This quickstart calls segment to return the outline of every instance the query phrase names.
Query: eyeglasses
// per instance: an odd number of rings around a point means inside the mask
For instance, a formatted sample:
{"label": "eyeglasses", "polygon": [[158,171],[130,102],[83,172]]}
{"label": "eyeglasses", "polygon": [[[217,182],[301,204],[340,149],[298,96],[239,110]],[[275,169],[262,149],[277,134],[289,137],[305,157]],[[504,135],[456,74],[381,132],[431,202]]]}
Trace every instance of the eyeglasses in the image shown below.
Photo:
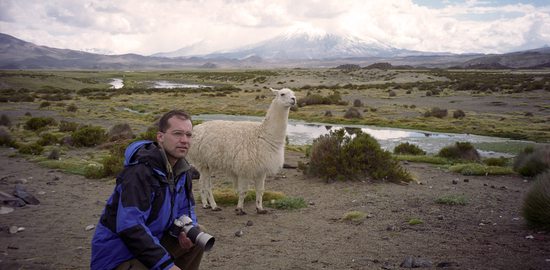
{"label": "eyeglasses", "polygon": [[177,138],[177,139],[181,139],[185,137],[187,138],[191,138],[192,137],[192,133],[191,131],[187,131],[187,132],[179,130],[174,130],[176,131],[168,132],[163,132],[161,133],[168,134],[169,134]]}

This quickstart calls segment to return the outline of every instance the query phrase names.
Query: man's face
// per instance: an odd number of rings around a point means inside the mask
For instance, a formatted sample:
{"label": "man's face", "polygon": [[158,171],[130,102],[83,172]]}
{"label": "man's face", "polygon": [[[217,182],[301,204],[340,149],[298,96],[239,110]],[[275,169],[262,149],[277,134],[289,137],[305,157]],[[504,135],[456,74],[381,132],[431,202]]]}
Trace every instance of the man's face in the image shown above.
{"label": "man's face", "polygon": [[177,160],[185,157],[189,149],[191,144],[192,132],[192,124],[190,120],[184,120],[176,116],[168,119],[169,128],[163,132],[157,132],[157,140],[164,149],[168,157],[170,163],[174,165]]}

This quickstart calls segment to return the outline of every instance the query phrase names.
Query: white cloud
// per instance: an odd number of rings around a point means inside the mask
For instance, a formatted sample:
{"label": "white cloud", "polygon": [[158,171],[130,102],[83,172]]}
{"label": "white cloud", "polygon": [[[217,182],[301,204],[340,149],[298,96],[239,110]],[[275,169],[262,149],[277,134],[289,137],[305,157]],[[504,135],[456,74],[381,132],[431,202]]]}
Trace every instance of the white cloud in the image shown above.
{"label": "white cloud", "polygon": [[130,53],[149,54],[176,50],[185,46],[200,45],[203,52],[228,49],[256,43],[285,32],[294,27],[306,25],[312,28],[340,34],[351,34],[367,40],[376,40],[394,47],[428,51],[473,52],[505,52],[521,48],[525,49],[550,44],[550,6],[543,7],[526,4],[511,4],[499,5],[485,1],[466,1],[458,4],[454,1],[441,8],[431,8],[415,4],[413,0],[390,0],[374,1],[352,0],[320,0],[298,1],[288,0],[226,1],[222,0],[184,1],[179,0],[145,1],[122,0],[116,1],[99,0],[85,1],[63,0],[48,1],[30,0],[0,0],[0,31],[37,44],[60,48],[83,49],[95,48],[120,53]]}

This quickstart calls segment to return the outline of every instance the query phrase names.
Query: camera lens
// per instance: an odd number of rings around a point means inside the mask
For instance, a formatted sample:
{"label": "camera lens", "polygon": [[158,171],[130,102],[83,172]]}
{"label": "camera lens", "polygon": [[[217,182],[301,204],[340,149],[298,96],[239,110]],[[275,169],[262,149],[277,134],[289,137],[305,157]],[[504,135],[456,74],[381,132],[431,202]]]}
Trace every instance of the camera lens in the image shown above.
{"label": "camera lens", "polygon": [[192,226],[188,226],[191,228],[186,228],[186,234],[189,239],[194,243],[198,245],[205,251],[209,251],[213,246],[215,242],[215,238],[212,236],[206,233],[202,232],[197,228]]}

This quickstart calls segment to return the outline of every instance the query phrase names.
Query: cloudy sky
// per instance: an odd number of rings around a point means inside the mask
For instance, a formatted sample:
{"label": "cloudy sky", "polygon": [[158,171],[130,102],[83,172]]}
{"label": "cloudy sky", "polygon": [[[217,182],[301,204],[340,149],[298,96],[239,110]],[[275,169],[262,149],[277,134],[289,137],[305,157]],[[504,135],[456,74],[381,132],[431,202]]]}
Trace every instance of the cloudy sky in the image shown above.
{"label": "cloudy sky", "polygon": [[324,32],[343,35],[351,35],[370,41],[374,40],[398,48],[426,51],[465,53],[469,52],[500,53],[541,47],[550,44],[550,1],[542,0],[357,0],[158,0],[0,0],[0,32],[40,45],[53,47],[115,54],[134,53],[145,55],[176,50],[185,47],[193,47],[198,54],[235,48],[256,43],[297,29],[319,33]]}

